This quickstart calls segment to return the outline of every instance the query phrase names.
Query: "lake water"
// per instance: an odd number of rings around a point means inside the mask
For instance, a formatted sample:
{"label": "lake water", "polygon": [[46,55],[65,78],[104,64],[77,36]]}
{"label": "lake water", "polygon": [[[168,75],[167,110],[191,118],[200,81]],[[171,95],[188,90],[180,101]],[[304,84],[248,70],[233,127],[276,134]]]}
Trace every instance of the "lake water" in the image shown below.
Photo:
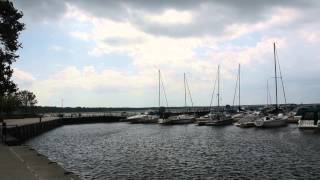
{"label": "lake water", "polygon": [[197,126],[192,124],[188,125],[164,126],[153,124],[146,125],[142,124],[111,123],[109,124],[96,124],[63,126],[41,135],[27,142],[27,143],[46,156],[62,165],[66,169],[75,173],[84,179],[320,179],[320,134],[308,133],[299,131],[296,125],[273,129],[258,129],[254,128],[244,129],[235,126],[215,127]]}

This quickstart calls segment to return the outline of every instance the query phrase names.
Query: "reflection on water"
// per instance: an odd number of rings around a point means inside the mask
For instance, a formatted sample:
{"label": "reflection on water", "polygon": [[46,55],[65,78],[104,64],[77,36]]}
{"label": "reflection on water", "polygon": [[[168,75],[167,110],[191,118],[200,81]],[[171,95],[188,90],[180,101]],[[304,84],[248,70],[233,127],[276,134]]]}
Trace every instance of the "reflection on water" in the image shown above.
{"label": "reflection on water", "polygon": [[170,126],[117,123],[105,124],[75,125],[61,127],[33,139],[27,143],[51,159],[58,162],[65,168],[78,174],[85,179],[227,179],[234,178],[241,179],[246,177],[250,179],[320,179],[320,145],[319,134],[305,133],[299,131],[296,125],[291,125],[287,127],[274,129],[242,129],[234,126],[220,127],[211,127],[190,125]]}

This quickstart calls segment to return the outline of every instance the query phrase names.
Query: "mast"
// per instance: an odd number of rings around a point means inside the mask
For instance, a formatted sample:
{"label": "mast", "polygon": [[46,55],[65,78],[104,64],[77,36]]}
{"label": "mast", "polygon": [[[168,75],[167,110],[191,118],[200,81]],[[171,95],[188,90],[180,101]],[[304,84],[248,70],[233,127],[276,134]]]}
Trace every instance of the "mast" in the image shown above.
{"label": "mast", "polygon": [[274,61],[275,65],[274,63],[274,68],[275,72],[274,70],[275,76],[275,87],[276,101],[276,109],[278,109],[278,98],[277,83],[277,68],[276,63],[277,65],[276,58],[276,51],[275,53],[276,49],[276,46],[274,42],[273,46],[274,44]]}
{"label": "mast", "polygon": [[220,107],[220,65],[218,65],[218,93],[217,95],[218,99],[218,110]]}
{"label": "mast", "polygon": [[160,109],[161,103],[160,95],[161,91],[160,86],[161,81],[160,77],[161,79],[160,68],[158,71],[158,105]]}
{"label": "mast", "polygon": [[184,72],[184,96],[185,110],[187,108],[186,95],[186,77]]}
{"label": "mast", "polygon": [[267,82],[267,106],[269,106],[269,92],[268,79]]}
{"label": "mast", "polygon": [[240,63],[239,65],[238,73],[239,81],[239,85],[238,83],[239,89],[239,112],[241,108],[240,105],[240,94],[241,96],[240,91]]}

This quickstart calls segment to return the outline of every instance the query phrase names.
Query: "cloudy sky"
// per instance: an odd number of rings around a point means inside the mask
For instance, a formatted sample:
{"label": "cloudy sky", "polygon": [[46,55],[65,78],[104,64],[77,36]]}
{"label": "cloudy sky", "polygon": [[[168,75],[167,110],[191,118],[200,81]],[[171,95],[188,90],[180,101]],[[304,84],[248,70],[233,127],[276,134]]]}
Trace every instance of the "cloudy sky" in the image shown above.
{"label": "cloudy sky", "polygon": [[[14,0],[14,5],[24,13],[23,21],[26,25],[26,30],[21,33],[20,39],[24,48],[19,50],[20,58],[14,65],[14,78],[20,89],[29,89],[37,95],[40,105],[60,106],[63,97],[65,106],[115,107],[128,106],[132,107],[157,106],[158,102],[158,69],[161,69],[162,77],[170,106],[184,106],[183,72],[186,74],[193,100],[195,105],[209,105],[218,64],[221,64],[221,104],[232,104],[238,64],[241,63],[241,99],[243,104],[266,104],[266,85],[268,79],[274,103],[273,42],[276,42],[288,103],[309,103],[320,102],[320,57],[319,53],[320,43],[320,0],[271,0],[267,1],[247,0],[238,1],[234,0],[164,0],[160,1],[140,0],[124,0],[120,1],[108,0]],[[282,89],[279,89],[280,102],[283,102]]]}

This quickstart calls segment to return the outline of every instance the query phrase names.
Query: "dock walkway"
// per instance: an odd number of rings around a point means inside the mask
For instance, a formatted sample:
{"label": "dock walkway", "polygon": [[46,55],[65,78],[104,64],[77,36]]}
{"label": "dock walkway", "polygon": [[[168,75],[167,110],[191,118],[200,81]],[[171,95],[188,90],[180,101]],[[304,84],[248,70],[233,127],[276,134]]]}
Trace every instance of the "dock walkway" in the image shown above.
{"label": "dock walkway", "polygon": [[66,171],[61,167],[55,163],[50,161],[44,156],[38,153],[32,149],[27,146],[12,146],[10,147],[0,144],[0,180],[37,180],[41,179],[50,180],[54,180],[58,179],[65,180],[79,180],[81,179],[72,173]]}
{"label": "dock walkway", "polygon": [[[38,123],[40,122],[40,118],[24,118],[22,119],[6,119],[5,118],[4,123],[5,121],[8,126],[19,126],[31,124]],[[42,119],[41,117],[41,122],[45,122],[60,119],[57,117],[43,117]]]}

